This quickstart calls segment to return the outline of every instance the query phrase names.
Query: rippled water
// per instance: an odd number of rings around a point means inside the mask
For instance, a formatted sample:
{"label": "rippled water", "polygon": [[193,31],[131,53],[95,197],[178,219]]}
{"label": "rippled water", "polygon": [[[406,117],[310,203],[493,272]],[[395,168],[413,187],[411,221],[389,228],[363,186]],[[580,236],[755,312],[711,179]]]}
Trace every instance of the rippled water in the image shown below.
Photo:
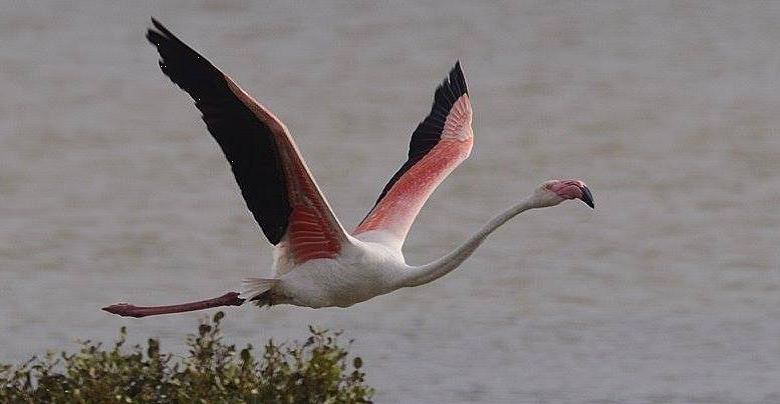
{"label": "rippled water", "polygon": [[122,324],[138,339],[154,334],[175,350],[202,313],[136,320],[107,315],[98,308],[121,300],[151,304],[214,296],[237,288],[242,278],[267,274],[272,253],[246,209],[224,159],[189,100],[158,71],[154,49],[142,38],[150,14],[158,17],[260,99],[288,124],[337,214],[349,228],[361,219],[390,175],[404,159],[409,133],[428,110],[433,90],[457,58],[462,61],[474,100],[476,141],[473,154],[433,196],[413,228],[405,250],[408,262],[420,264],[444,254],[497,212],[515,202],[541,181],[558,177],[582,177],[595,192],[597,211],[576,203],[522,215],[497,232],[461,269],[432,284],[387,295],[347,309],[228,309],[226,334],[239,343],[305,336],[307,324],[345,329],[366,361],[370,383],[378,389],[377,402],[511,402],[748,403],[780,401],[780,206],[780,2],[569,2],[543,1],[484,7],[473,2],[265,4],[210,1],[190,3],[5,2],[0,13],[0,329],[0,361],[15,361],[82,337],[110,340]]}

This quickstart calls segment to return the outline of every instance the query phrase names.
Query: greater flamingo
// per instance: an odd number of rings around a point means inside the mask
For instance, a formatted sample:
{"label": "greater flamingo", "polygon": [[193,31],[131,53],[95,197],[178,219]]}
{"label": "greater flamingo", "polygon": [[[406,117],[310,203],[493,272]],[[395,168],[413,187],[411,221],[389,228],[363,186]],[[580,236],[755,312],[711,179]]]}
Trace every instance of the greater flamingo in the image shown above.
{"label": "greater flamingo", "polygon": [[436,90],[431,111],[413,132],[407,160],[384,187],[375,205],[350,235],[335,216],[313,178],[288,130],[281,121],[208,61],[180,40],[153,18],[154,28],[147,31],[146,37],[157,49],[161,57],[159,64],[164,74],[193,98],[210,132],[225,153],[249,209],[274,248],[274,259],[271,277],[245,280],[245,293],[230,292],[216,298],[176,305],[141,307],[122,303],[102,308],[110,313],[135,317],[190,311],[222,306],[241,305],[248,299],[259,306],[285,304],[316,308],[332,306],[346,307],[401,288],[419,286],[437,279],[458,267],[497,228],[520,213],[530,209],[554,206],[568,199],[580,199],[593,209],[592,194],[584,183],[578,180],[553,180],[544,182],[519,203],[492,219],[470,238],[444,257],[422,266],[406,265],[402,252],[402,246],[413,221],[429,196],[454,168],[469,156],[473,141],[471,104],[460,62],[455,64],[448,76]]}

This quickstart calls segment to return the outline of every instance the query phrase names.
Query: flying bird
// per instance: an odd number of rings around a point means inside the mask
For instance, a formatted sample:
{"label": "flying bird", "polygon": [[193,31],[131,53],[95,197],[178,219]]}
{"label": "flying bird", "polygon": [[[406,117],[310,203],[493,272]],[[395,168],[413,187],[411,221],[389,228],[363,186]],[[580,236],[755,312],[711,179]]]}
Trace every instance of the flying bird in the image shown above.
{"label": "flying bird", "polygon": [[374,206],[352,232],[346,231],[333,212],[311,173],[285,124],[232,80],[153,18],[145,37],[159,50],[161,71],[194,99],[208,130],[226,155],[246,204],[274,249],[271,277],[244,280],[244,293],[230,292],[216,298],[168,306],[138,306],[122,303],[102,308],[113,314],[136,317],[191,311],[223,306],[238,306],[249,300],[260,306],[286,304],[316,308],[336,306],[346,307],[401,288],[418,286],[434,281],[460,266],[493,231],[520,213],[530,209],[554,206],[567,199],[580,199],[593,208],[592,194],[584,182],[575,179],[546,181],[513,207],[499,214],[453,251],[430,263],[419,266],[407,265],[401,248],[415,217],[434,190],[470,153],[473,144],[472,107],[463,71],[458,61],[435,91],[432,109],[412,133],[407,159],[382,190]]}

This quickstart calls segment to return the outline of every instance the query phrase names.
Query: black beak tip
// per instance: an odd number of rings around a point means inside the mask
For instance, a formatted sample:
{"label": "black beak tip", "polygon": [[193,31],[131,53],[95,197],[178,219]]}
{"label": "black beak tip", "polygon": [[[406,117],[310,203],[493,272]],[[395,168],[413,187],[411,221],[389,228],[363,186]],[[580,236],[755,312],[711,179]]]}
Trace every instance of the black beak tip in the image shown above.
{"label": "black beak tip", "polygon": [[580,199],[587,205],[593,209],[595,209],[595,207],[592,194],[589,189],[588,187],[583,187],[582,190],[582,196]]}

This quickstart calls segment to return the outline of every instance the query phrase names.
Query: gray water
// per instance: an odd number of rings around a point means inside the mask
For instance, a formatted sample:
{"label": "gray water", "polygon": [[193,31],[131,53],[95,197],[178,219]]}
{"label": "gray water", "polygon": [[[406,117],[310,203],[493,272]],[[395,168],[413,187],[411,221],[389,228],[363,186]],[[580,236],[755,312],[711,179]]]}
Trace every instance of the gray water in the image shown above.
{"label": "gray water", "polygon": [[73,347],[74,337],[111,341],[125,324],[136,341],[155,335],[175,351],[203,313],[130,320],[100,312],[99,307],[120,301],[158,305],[213,296],[238,288],[242,278],[268,274],[272,252],[244,205],[225,160],[190,100],[158,71],[155,51],[142,36],[150,15],[155,15],[286,121],[340,219],[350,228],[361,219],[386,181],[404,159],[410,132],[428,111],[433,90],[457,58],[462,61],[473,99],[476,141],[472,155],[433,195],[412,229],[404,250],[409,263],[421,264],[445,254],[496,213],[517,201],[544,179],[583,178],[595,193],[595,212],[578,202],[523,214],[498,231],[462,268],[430,285],[396,292],[346,309],[238,308],[227,310],[226,335],[237,343],[303,338],[310,323],[345,331],[365,360],[369,383],[378,389],[377,402],[680,403],[752,403],[780,401],[780,136],[780,2],[543,1],[487,6],[469,2],[398,3],[186,2],[5,2],[0,17],[0,362],[17,361],[52,348]]}

